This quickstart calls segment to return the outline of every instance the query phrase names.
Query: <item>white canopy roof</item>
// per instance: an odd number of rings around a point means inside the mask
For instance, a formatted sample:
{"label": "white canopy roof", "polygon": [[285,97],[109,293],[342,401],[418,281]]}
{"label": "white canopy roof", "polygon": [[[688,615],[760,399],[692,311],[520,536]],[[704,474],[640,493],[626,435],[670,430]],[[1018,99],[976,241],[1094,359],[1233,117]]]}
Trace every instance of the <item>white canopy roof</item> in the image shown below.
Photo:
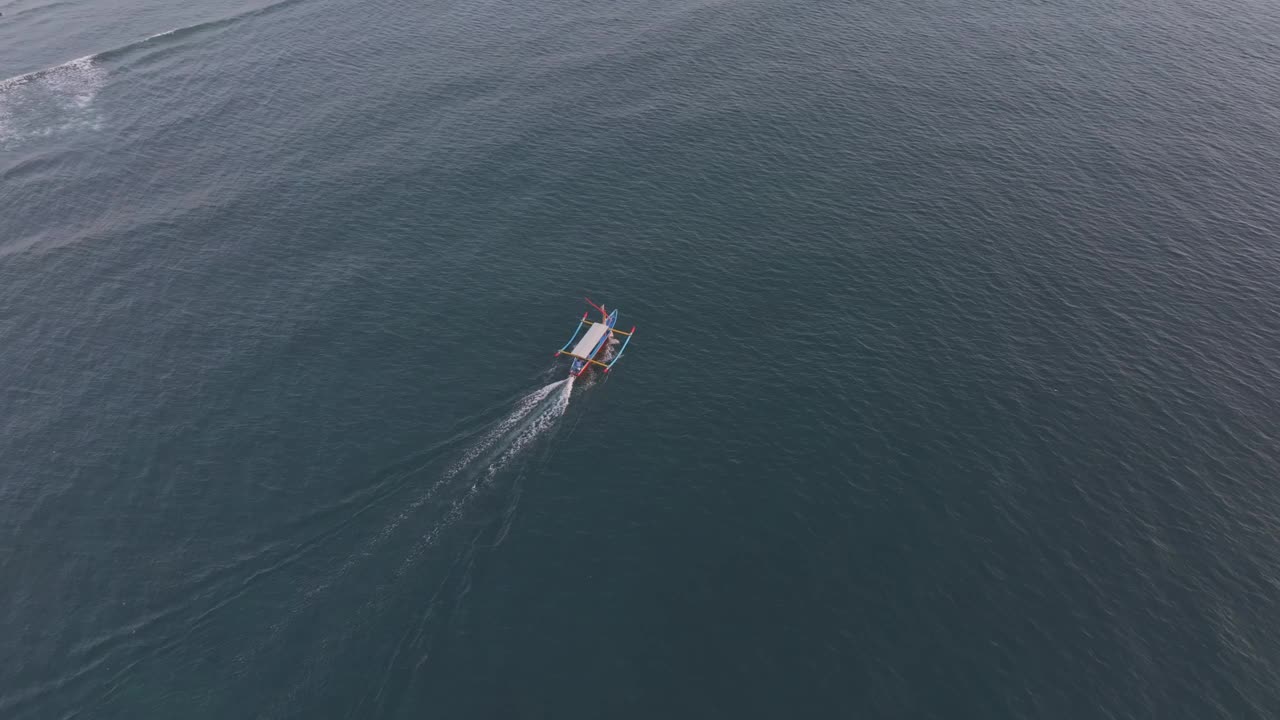
{"label": "white canopy roof", "polygon": [[571,355],[587,359],[592,358],[592,351],[600,341],[602,337],[608,333],[609,329],[602,323],[597,323],[590,326],[588,330],[577,343],[570,352]]}

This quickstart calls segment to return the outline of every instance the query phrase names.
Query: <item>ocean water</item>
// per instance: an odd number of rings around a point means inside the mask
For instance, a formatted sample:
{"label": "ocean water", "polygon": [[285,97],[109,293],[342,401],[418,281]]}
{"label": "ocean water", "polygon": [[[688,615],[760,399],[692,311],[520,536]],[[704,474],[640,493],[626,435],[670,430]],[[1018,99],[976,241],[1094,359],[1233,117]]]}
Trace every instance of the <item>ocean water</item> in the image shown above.
{"label": "ocean water", "polygon": [[[221,0],[188,4],[124,0],[0,0],[0,718],[1001,718],[1197,720],[1280,717],[1280,10],[1273,3],[936,0],[784,3],[774,0],[495,3],[482,0]],[[559,349],[586,308],[582,295],[620,310],[637,335],[613,373],[567,381]]]}

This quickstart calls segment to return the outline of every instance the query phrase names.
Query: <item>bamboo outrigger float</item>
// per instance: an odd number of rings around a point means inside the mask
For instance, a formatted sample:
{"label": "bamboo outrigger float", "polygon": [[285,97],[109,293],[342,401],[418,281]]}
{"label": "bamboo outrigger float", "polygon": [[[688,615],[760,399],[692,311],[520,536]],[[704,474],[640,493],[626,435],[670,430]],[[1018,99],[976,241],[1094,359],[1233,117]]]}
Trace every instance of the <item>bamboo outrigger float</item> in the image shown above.
{"label": "bamboo outrigger float", "polygon": [[[587,320],[588,312],[585,312],[578,326],[569,340],[555,355],[567,355],[575,358],[569,372],[572,377],[581,376],[592,364],[604,368],[604,372],[608,372],[624,353],[636,328],[626,332],[615,329],[618,316],[618,309],[608,312],[603,306],[594,304],[589,298],[585,300],[594,308],[601,312],[602,320],[597,322]],[[619,335],[625,338],[614,357],[605,362],[596,358],[605,350],[612,335]],[[586,332],[579,336],[585,327]]]}

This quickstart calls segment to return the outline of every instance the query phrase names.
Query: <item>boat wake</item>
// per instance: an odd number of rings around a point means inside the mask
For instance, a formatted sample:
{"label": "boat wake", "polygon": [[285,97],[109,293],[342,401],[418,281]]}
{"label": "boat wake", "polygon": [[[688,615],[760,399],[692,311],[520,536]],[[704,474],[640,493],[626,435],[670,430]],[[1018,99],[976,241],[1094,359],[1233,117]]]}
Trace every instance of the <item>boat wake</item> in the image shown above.
{"label": "boat wake", "polygon": [[[556,429],[568,406],[573,384],[573,377],[548,384],[517,400],[514,407],[488,429],[467,434],[481,438],[462,451],[459,459],[445,469],[434,481],[422,488],[368,541],[363,549],[354,553],[322,582],[307,592],[308,597],[316,595],[347,574],[360,559],[372,555],[398,532],[403,525],[429,504],[444,507],[444,512],[420,537],[406,556],[397,575],[402,574],[429,547],[435,544],[441,534],[458,520],[477,495],[538,440]],[[420,468],[406,472],[405,477],[418,473]]]}
{"label": "boat wake", "polygon": [[476,465],[476,461],[497,447],[504,445],[503,440],[510,440],[512,444],[506,452],[516,452],[530,441],[550,422],[562,415],[568,403],[569,395],[573,385],[573,377],[545,385],[517,401],[512,411],[495,423],[493,428],[462,454],[461,458],[445,471],[445,478],[451,478],[468,468]]}
{"label": "boat wake", "polygon": [[[0,691],[0,717],[35,716],[30,710],[58,695],[90,704],[110,694],[123,677],[152,668],[196,637],[212,637],[245,604],[255,606],[267,597],[289,599],[276,612],[259,620],[254,642],[240,653],[242,662],[273,663],[285,639],[309,635],[308,627],[356,594],[365,600],[354,612],[345,604],[351,630],[319,636],[318,643],[343,643],[397,603],[422,603],[415,624],[407,627],[396,651],[415,672],[429,654],[429,644],[442,623],[453,622],[469,587],[471,570],[482,549],[500,544],[518,507],[523,475],[532,456],[561,430],[575,382],[569,377],[545,385],[464,421],[456,434],[385,469],[369,486],[252,539],[237,556],[192,578],[163,603],[134,612],[121,611],[119,623],[71,650],[67,672],[50,682]],[[295,677],[296,688],[309,688],[310,675]],[[330,661],[320,658],[308,673]]]}
{"label": "boat wake", "polygon": [[354,553],[332,573],[329,579],[307,592],[308,597],[318,594],[348,573],[359,559],[370,556],[389,541],[402,525],[429,504],[444,508],[443,514],[420,537],[407,553],[396,575],[401,575],[420,558],[423,552],[437,542],[443,532],[456,523],[476,497],[538,440],[556,429],[568,406],[574,381],[571,377],[544,386],[520,398],[509,412],[494,422],[490,428],[468,435],[480,438],[462,451],[459,458],[401,508],[359,552]]}
{"label": "boat wake", "polygon": [[450,503],[444,516],[407,555],[401,569],[401,573],[414,563],[424,550],[435,544],[441,533],[457,521],[476,496],[537,441],[555,431],[567,409],[575,379],[570,377],[549,384],[521,398],[509,413],[494,423],[493,427],[474,444],[463,452],[461,458],[447,469],[428,494],[433,495],[442,485],[449,484],[457,494]]}
{"label": "boat wake", "polygon": [[[382,527],[322,578],[305,589],[287,614],[291,618],[305,611],[330,590],[394,542],[393,537],[418,524],[415,520],[428,507],[437,508],[404,550],[402,559],[384,582],[370,591],[369,610],[387,600],[386,591],[418,565],[427,551],[438,543],[446,532],[467,514],[468,508],[534,445],[555,431],[568,406],[574,378],[567,378],[544,386],[518,399],[512,408],[488,428],[466,432],[467,437],[479,438],[462,451],[459,459],[445,469],[383,523]],[[420,474],[425,465],[396,474],[394,482]],[[502,501],[508,514],[514,510],[518,492]],[[291,623],[281,621],[273,630],[273,636]],[[434,464],[431,451],[426,461],[429,466]]]}

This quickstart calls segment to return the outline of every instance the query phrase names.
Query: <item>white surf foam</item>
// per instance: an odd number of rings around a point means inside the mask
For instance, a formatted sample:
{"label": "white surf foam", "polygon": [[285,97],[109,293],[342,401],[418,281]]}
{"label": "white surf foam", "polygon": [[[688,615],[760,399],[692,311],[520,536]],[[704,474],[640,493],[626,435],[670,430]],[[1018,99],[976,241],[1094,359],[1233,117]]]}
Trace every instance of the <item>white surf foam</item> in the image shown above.
{"label": "white surf foam", "polygon": [[74,129],[98,129],[101,125],[101,118],[93,107],[94,101],[107,79],[107,71],[96,61],[95,56],[86,56],[49,68],[5,79],[0,81],[0,142],[8,144],[30,137],[43,137]]}

